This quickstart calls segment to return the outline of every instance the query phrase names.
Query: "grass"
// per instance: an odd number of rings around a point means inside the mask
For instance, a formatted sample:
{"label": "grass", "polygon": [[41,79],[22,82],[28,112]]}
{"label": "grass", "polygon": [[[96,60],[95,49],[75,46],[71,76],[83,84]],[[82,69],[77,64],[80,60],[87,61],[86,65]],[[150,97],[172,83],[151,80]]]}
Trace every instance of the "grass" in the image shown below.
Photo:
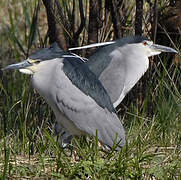
{"label": "grass", "polygon": [[[122,148],[120,152],[106,152],[99,146],[96,138],[82,138],[73,140],[73,149],[76,150],[76,154],[69,149],[61,149],[58,145],[57,139],[53,135],[52,127],[54,120],[54,115],[48,106],[44,101],[33,89],[30,82],[30,77],[22,75],[18,72],[0,72],[0,172],[0,179],[127,179],[181,179],[181,112],[180,79],[181,73],[178,65],[173,63],[168,70],[161,62],[156,68],[150,79],[145,98],[140,109],[140,103],[137,98],[132,99],[132,92],[129,93],[127,98],[123,103],[126,108],[125,112],[120,114],[120,118],[123,123],[126,130],[127,138],[127,142],[126,146]],[[40,38],[39,33],[35,33],[34,28],[40,28],[42,34],[42,26],[38,27],[35,26],[35,11],[36,3],[22,0],[10,5],[11,10],[8,17],[2,15],[3,19],[0,23],[5,28],[0,29],[1,36],[0,37],[0,60],[1,66],[10,63],[24,59],[28,52],[36,48],[40,42]],[[1,1],[0,6],[6,9],[8,5],[5,1]],[[23,20],[23,24],[19,24],[20,16]],[[161,59],[166,60],[166,57],[161,57],[160,63]],[[21,38],[17,38],[21,34]]]}

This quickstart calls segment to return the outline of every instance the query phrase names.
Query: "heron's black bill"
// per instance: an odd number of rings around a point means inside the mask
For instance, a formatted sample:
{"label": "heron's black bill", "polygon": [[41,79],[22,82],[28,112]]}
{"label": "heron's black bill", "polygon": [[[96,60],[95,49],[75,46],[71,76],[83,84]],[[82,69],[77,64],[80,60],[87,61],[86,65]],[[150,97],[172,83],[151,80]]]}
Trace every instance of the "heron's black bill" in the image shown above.
{"label": "heron's black bill", "polygon": [[26,59],[25,61],[18,63],[9,65],[4,68],[2,68],[3,72],[5,70],[12,70],[19,69],[23,69],[27,67],[31,66],[31,62],[30,64]]}
{"label": "heron's black bill", "polygon": [[152,46],[151,44],[151,48],[157,51],[164,52],[179,53],[174,49],[169,47],[156,44],[153,44]]}

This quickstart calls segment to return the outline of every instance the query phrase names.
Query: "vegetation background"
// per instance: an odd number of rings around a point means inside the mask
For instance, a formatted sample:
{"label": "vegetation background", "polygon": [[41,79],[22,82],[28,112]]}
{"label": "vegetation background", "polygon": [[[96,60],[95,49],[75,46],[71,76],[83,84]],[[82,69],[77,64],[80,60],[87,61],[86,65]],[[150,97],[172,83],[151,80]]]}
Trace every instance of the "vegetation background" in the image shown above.
{"label": "vegetation background", "polygon": [[[73,148],[77,152],[72,154],[70,149],[61,149],[53,135],[52,127],[54,120],[54,115],[42,98],[31,87],[30,78],[17,72],[0,72],[0,179],[181,179],[181,84],[180,55],[164,54],[158,57],[150,59],[150,69],[128,95],[117,110],[126,130],[127,138],[127,145],[119,152],[104,152],[101,147],[97,147],[97,139],[74,139]],[[98,42],[108,41],[126,36],[143,34],[157,43],[175,48],[179,51],[181,44],[181,0],[144,0],[55,0],[0,0],[0,67],[16,62],[21,61],[38,48],[46,46],[55,41],[65,50],[69,47],[78,46]],[[87,58],[95,49],[75,52]]]}

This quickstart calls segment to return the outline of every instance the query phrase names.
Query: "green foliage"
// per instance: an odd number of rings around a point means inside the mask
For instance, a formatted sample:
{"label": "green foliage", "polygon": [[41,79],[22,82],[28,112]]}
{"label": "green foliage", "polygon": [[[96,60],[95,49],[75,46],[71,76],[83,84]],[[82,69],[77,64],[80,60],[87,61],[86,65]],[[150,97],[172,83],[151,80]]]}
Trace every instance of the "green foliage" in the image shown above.
{"label": "green foliage", "polygon": [[[181,177],[180,171],[181,171],[180,155],[181,151],[180,146],[181,142],[180,125],[180,98],[166,74],[158,79],[158,86],[154,92],[152,85],[148,94],[149,99],[145,99],[144,110],[140,111],[138,104],[131,104],[124,120],[125,122],[127,134],[127,145],[119,152],[106,152],[99,146],[96,139],[88,139],[82,138],[73,140],[73,155],[70,149],[63,149],[59,148],[58,143],[53,137],[52,129],[52,125],[54,118],[51,111],[44,101],[33,91],[29,82],[29,77],[25,77],[17,72],[8,72],[2,76],[7,79],[1,83],[1,107],[1,127],[0,134],[1,138],[0,143],[0,164],[2,171],[2,178],[9,177],[15,178],[26,177],[48,178],[77,179],[85,179],[89,177],[92,179],[148,179],[152,178],[161,179],[177,179]],[[147,115],[147,110],[149,107],[148,101],[152,101],[154,105],[153,115]]]}

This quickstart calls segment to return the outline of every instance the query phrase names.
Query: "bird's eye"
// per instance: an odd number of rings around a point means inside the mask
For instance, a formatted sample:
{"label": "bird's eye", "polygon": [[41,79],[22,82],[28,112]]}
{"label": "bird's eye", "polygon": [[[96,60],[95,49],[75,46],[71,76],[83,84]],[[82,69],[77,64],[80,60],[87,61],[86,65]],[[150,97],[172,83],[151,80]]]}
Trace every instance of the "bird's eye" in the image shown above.
{"label": "bird's eye", "polygon": [[30,64],[34,64],[35,65],[40,63],[41,61],[38,59],[29,59],[26,61]]}
{"label": "bird's eye", "polygon": [[38,60],[30,59],[28,61],[29,64],[33,64],[36,65],[40,63],[42,61]]}
{"label": "bird's eye", "polygon": [[39,64],[40,62],[40,60],[36,60],[32,63],[35,64]]}
{"label": "bird's eye", "polygon": [[144,46],[148,45],[148,44],[145,40],[143,43]]}

